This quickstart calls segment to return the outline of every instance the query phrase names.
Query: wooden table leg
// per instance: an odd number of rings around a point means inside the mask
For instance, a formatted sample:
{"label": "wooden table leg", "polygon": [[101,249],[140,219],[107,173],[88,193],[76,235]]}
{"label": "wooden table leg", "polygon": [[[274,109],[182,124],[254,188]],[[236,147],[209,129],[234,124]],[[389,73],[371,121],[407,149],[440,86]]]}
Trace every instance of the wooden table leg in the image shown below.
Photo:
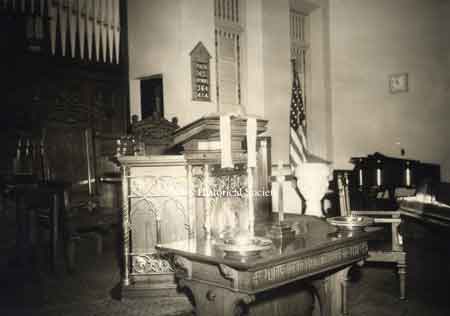
{"label": "wooden table leg", "polygon": [[399,278],[400,292],[400,299],[402,300],[406,299],[406,262],[401,262],[403,263],[398,263],[397,266]]}
{"label": "wooden table leg", "polygon": [[244,315],[242,308],[246,305],[249,304],[255,300],[255,296],[243,293],[235,292],[228,289],[212,286],[205,283],[182,279],[180,282],[180,286],[189,289],[193,295],[195,300],[195,314],[198,316],[208,316],[212,315],[217,316],[237,316]]}
{"label": "wooden table leg", "polygon": [[349,315],[348,310],[347,288],[348,286],[348,272],[351,267],[347,267],[330,275],[322,279],[312,282],[318,296],[321,312],[320,316],[345,316]]}
{"label": "wooden table leg", "polygon": [[345,269],[343,272],[341,284],[342,292],[342,314],[343,316],[347,316],[349,315],[348,306],[348,289],[349,279],[348,272],[350,268]]}

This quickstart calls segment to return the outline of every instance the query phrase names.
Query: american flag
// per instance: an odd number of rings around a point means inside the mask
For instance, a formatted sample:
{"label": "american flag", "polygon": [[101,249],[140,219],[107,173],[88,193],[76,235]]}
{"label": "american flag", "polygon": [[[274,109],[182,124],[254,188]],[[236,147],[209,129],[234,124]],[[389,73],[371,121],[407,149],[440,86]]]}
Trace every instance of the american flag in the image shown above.
{"label": "american flag", "polygon": [[292,63],[293,71],[293,80],[290,115],[290,162],[292,167],[295,167],[307,161],[307,155],[306,122],[306,110],[303,101],[301,88],[299,76],[295,66],[295,59]]}

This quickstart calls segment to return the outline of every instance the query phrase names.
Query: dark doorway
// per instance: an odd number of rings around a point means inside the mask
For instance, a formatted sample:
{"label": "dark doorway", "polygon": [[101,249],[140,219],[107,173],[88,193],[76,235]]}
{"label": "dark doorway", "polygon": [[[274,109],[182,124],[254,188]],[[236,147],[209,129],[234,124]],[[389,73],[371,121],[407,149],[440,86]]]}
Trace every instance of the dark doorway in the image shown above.
{"label": "dark doorway", "polygon": [[140,83],[141,97],[141,111],[142,119],[155,115],[159,117],[163,117],[164,115],[163,85],[162,75],[157,75],[147,78],[141,79]]}

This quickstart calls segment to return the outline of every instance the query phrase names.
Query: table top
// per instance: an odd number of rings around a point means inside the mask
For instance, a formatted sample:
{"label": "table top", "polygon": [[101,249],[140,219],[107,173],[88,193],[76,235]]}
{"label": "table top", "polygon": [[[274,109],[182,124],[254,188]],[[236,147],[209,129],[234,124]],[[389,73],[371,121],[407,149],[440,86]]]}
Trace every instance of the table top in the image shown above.
{"label": "table top", "polygon": [[[317,255],[335,250],[343,247],[355,245],[368,239],[378,229],[369,227],[361,231],[347,231],[339,230],[335,227],[329,224],[323,219],[315,218],[308,216],[299,216],[291,221],[294,225],[299,221],[306,221],[308,229],[306,233],[297,234],[296,237],[289,242],[282,244],[279,239],[272,239],[273,243],[270,249],[264,250],[257,257],[243,257],[239,258],[227,256],[214,240],[209,241],[205,240],[191,239],[171,242],[157,245],[156,248],[161,251],[165,251],[199,261],[209,262],[228,265],[237,269],[250,271],[289,261],[295,258],[299,258]],[[265,230],[260,229],[254,235],[268,238]],[[266,227],[270,227],[271,223],[267,223]]]}

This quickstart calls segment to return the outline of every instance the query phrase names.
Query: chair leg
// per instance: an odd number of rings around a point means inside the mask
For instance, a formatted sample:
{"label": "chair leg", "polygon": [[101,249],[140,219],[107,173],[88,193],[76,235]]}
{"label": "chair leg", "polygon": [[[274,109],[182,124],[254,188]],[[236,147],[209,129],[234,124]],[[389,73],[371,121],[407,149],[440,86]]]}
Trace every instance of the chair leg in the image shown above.
{"label": "chair leg", "polygon": [[59,255],[59,234],[60,230],[59,225],[59,200],[57,194],[53,194],[52,199],[52,204],[50,212],[50,256],[51,268],[53,272],[57,272],[57,262]]}
{"label": "chair leg", "polygon": [[99,235],[97,242],[97,255],[99,255],[103,253],[103,236],[101,235]]}
{"label": "chair leg", "polygon": [[98,255],[102,254],[103,250],[103,236],[99,233],[92,233],[91,236],[92,240],[93,238],[95,242],[95,247],[96,255]]}
{"label": "chair leg", "polygon": [[76,244],[80,241],[86,238],[95,241],[95,249],[96,255],[102,254],[103,250],[103,237],[100,233],[93,232],[87,233],[81,236],[75,236],[69,237],[69,239],[66,243],[65,250],[66,260],[69,272],[75,272],[76,268],[76,254],[78,245]]}
{"label": "chair leg", "polygon": [[66,248],[66,256],[67,268],[70,274],[71,273],[75,271],[75,254],[76,248],[75,250],[77,240],[75,238],[71,238],[71,239],[67,241]]}
{"label": "chair leg", "polygon": [[28,227],[27,232],[28,233],[27,240],[28,241],[31,253],[30,253],[34,264],[39,265],[40,263],[40,248],[39,250],[40,241],[38,230],[38,222],[37,213],[35,209],[29,209],[27,212],[28,217],[27,220],[28,220],[27,227]]}
{"label": "chair leg", "polygon": [[100,233],[96,232],[90,232],[85,235],[85,239],[86,238],[94,241],[95,245],[95,249],[96,255],[98,255],[102,254],[103,250],[103,237]]}
{"label": "chair leg", "polygon": [[406,263],[398,263],[397,266],[399,278],[400,292],[400,299],[402,300],[406,299],[406,267],[407,267]]}

